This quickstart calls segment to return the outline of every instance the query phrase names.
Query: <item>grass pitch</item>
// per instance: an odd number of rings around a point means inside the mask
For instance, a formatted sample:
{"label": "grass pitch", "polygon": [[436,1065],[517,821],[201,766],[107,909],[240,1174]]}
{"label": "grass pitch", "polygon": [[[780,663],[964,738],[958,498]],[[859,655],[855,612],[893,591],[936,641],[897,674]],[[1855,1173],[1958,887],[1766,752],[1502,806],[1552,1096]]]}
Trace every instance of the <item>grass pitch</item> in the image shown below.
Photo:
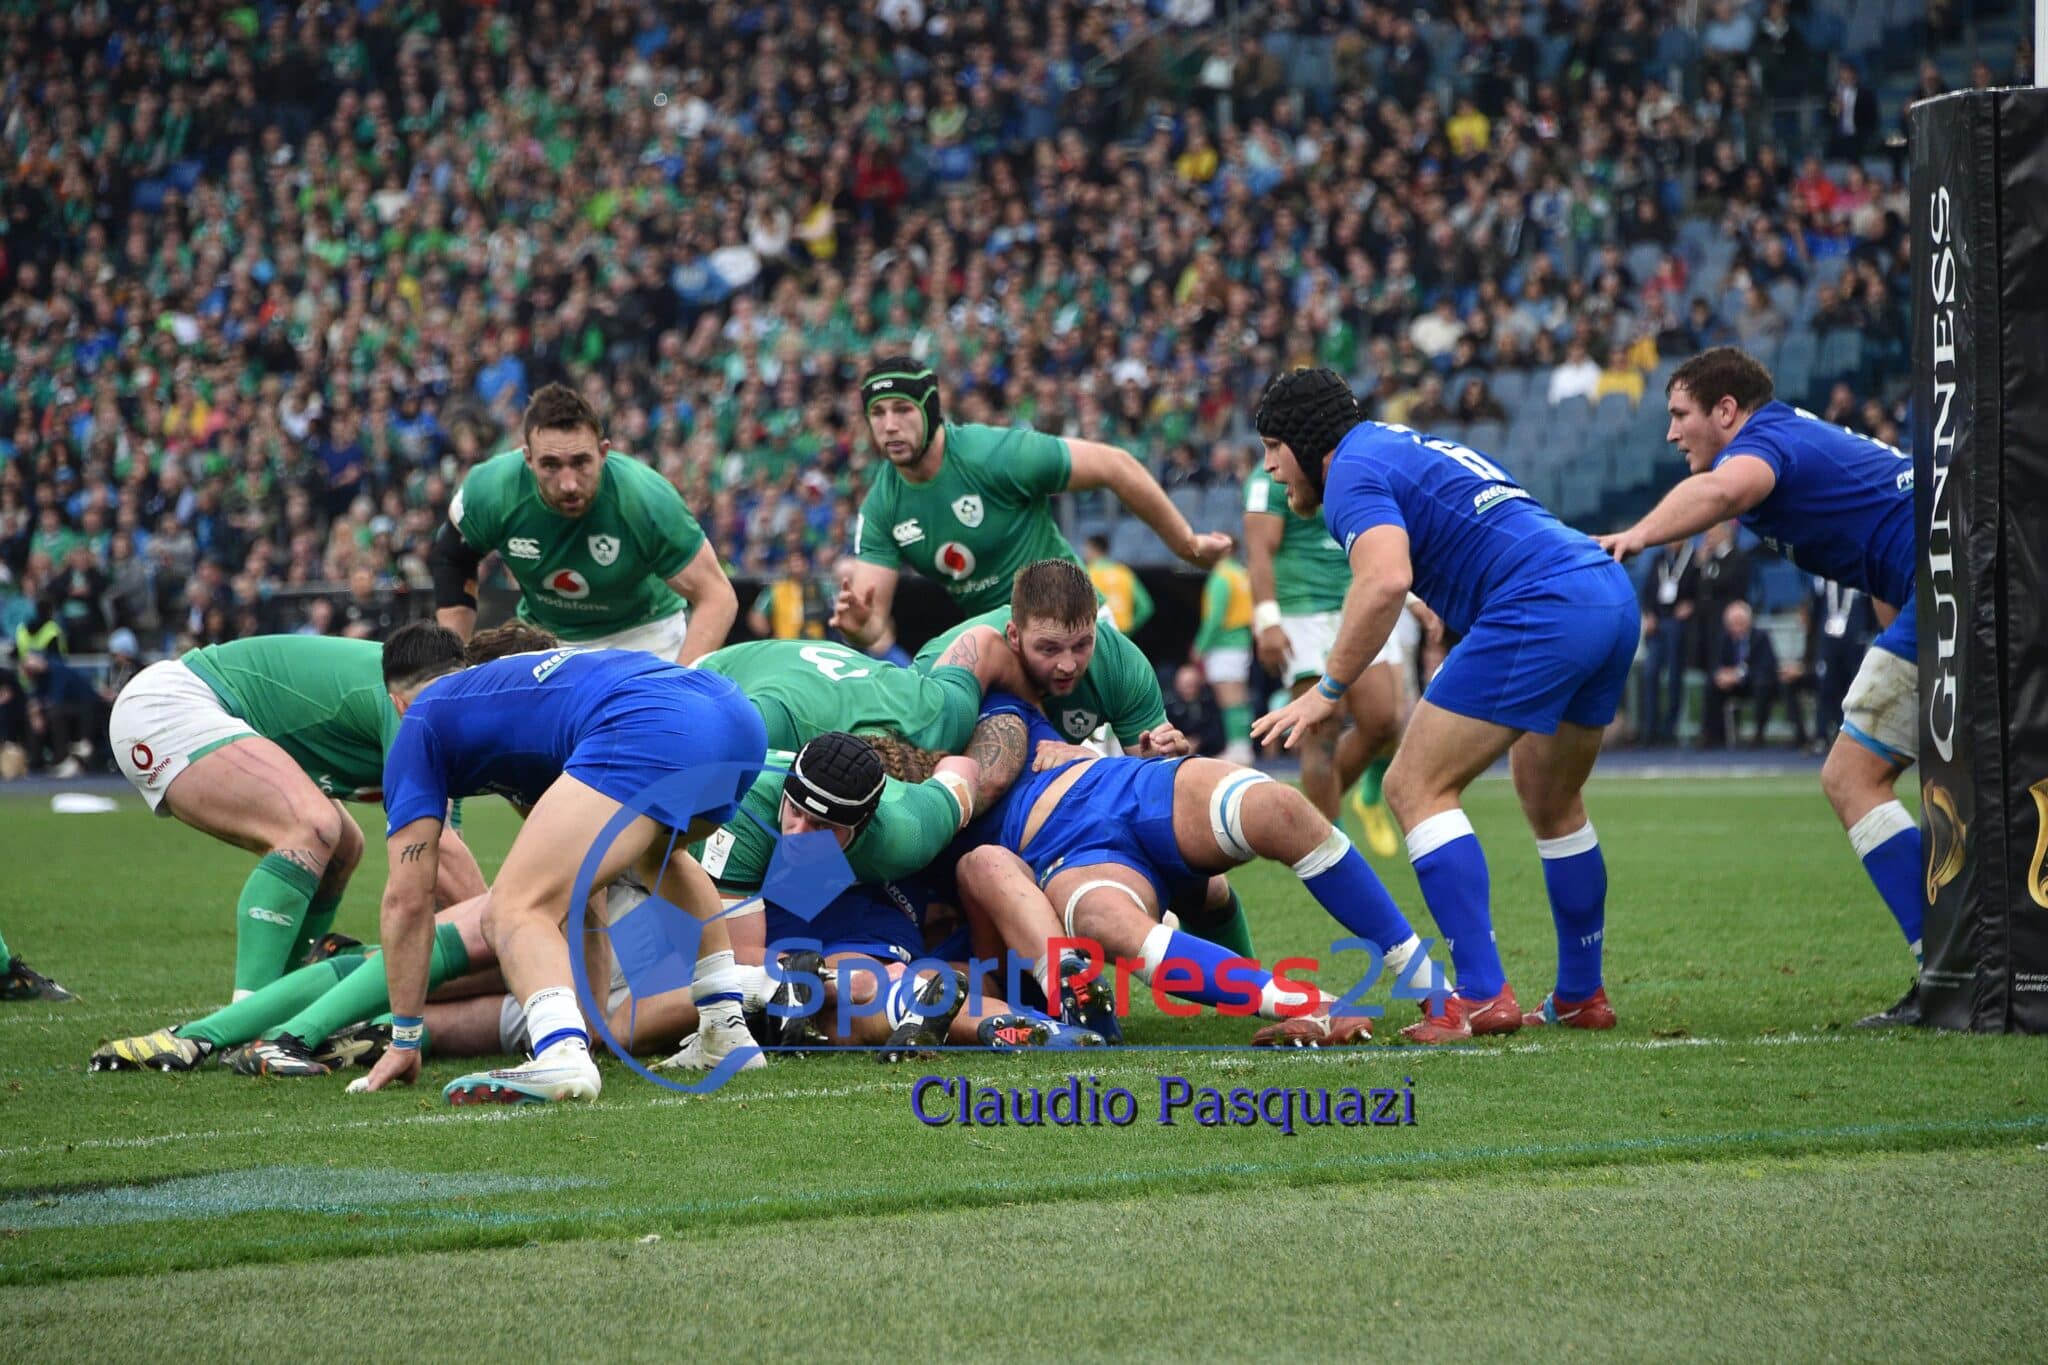
{"label": "grass pitch", "polygon": [[[2048,1058],[2039,1039],[1859,1033],[1847,1024],[1895,998],[1909,975],[1896,935],[1811,779],[1597,781],[1588,798],[1611,868],[1607,979],[1623,1023],[1613,1035],[1533,1032],[1443,1052],[1385,1045],[1318,1055],[1138,1051],[1017,1058],[956,1054],[896,1069],[859,1057],[778,1063],[702,1100],[672,1096],[607,1063],[605,1097],[593,1106],[476,1112],[442,1108],[437,1088],[470,1064],[433,1061],[418,1092],[351,1098],[327,1081],[84,1073],[95,1042],[202,1014],[229,989],[233,899],[249,859],[125,800],[116,816],[54,816],[43,802],[0,798],[0,920],[13,946],[85,997],[76,1006],[0,1006],[0,1358],[183,1358],[232,1350],[330,1357],[469,1356],[490,1347],[641,1357],[693,1344],[823,1354],[1197,1358],[1373,1347],[1471,1359],[1494,1349],[1607,1358],[2040,1354],[2048,1269]],[[1415,1126],[1279,1131],[1153,1123],[1159,1073],[1217,1086],[1413,1086]],[[1131,1128],[927,1128],[910,1113],[910,1084],[927,1072],[1049,1088],[1074,1071],[1135,1090],[1144,1106]],[[1526,1004],[1548,987],[1553,940],[1537,862],[1504,782],[1476,787],[1470,809],[1491,856],[1502,955]],[[1285,871],[1258,865],[1239,874],[1263,956],[1328,954],[1335,929]],[[1230,1044],[1251,1033],[1246,1020],[1174,1020],[1147,1011],[1126,1027],[1133,1043]],[[371,861],[352,887],[339,927],[372,938],[381,870]],[[486,807],[469,827],[488,871],[510,842],[510,815]],[[1380,869],[1420,925],[1422,905],[1404,863]],[[1378,987],[1386,1038],[1412,1013]]]}

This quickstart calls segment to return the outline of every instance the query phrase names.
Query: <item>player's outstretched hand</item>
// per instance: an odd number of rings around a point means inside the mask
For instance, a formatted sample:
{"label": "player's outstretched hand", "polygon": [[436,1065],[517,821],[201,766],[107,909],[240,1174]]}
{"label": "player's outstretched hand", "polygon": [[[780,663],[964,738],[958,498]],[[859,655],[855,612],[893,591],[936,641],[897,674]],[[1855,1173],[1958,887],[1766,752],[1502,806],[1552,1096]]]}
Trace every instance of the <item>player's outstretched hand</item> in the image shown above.
{"label": "player's outstretched hand", "polygon": [[1282,626],[1271,625],[1258,632],[1255,638],[1256,652],[1262,666],[1276,677],[1282,674],[1291,650],[1291,642]]}
{"label": "player's outstretched hand", "polygon": [[1232,539],[1228,534],[1220,532],[1194,533],[1188,549],[1181,555],[1185,561],[1197,567],[1206,568],[1212,567],[1228,553],[1232,546]]}
{"label": "player's outstretched hand", "polygon": [[1279,709],[1266,713],[1252,724],[1252,738],[1256,744],[1267,747],[1295,748],[1307,734],[1328,722],[1337,713],[1338,703],[1322,695],[1320,689],[1313,688]]}
{"label": "player's outstretched hand", "polygon": [[1077,759],[1091,759],[1101,756],[1087,747],[1049,739],[1040,742],[1034,755],[1032,768],[1033,772],[1044,772]]}
{"label": "player's outstretched hand", "polygon": [[1137,755],[1142,758],[1183,756],[1193,752],[1193,745],[1184,734],[1169,722],[1141,733],[1137,743]]}
{"label": "player's outstretched hand", "polygon": [[854,594],[851,575],[844,575],[841,579],[829,625],[851,636],[865,628],[872,613],[876,590],[871,585],[864,594]]}
{"label": "player's outstretched hand", "polygon": [[421,1054],[417,1048],[387,1048],[367,1077],[359,1078],[348,1086],[348,1093],[374,1092],[393,1084],[412,1085],[417,1080],[421,1070]]}
{"label": "player's outstretched hand", "polygon": [[1616,560],[1624,562],[1646,548],[1643,538],[1632,528],[1626,531],[1595,537],[1596,543]]}

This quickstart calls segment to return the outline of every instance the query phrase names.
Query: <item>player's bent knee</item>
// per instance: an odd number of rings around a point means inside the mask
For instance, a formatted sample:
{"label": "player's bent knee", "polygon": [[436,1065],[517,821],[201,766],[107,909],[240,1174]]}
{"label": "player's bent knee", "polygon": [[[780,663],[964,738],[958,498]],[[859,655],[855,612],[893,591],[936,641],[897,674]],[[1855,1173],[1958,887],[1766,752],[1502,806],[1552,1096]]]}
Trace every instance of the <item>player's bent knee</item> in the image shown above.
{"label": "player's bent knee", "polygon": [[[1208,803],[1211,832],[1224,855],[1236,862],[1246,862],[1258,857],[1246,832],[1247,804],[1255,794],[1263,798],[1266,791],[1279,788],[1267,774],[1250,769],[1237,769],[1224,776],[1212,790]],[[1291,789],[1283,789],[1306,805],[1306,800]]]}

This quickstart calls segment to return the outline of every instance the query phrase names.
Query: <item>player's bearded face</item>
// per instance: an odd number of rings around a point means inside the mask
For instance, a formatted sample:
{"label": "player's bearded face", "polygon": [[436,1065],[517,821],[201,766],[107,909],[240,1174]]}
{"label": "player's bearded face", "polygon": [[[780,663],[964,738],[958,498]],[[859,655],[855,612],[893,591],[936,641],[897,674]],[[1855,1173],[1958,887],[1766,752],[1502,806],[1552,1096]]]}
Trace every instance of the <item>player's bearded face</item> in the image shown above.
{"label": "player's bearded face", "polygon": [[1315,512],[1320,504],[1291,448],[1286,443],[1270,438],[1261,437],[1265,453],[1264,466],[1268,474],[1285,489],[1288,507],[1298,515],[1307,516]]}
{"label": "player's bearded face", "polygon": [[598,492],[607,445],[586,427],[569,430],[543,430],[532,433],[524,458],[535,479],[540,499],[552,510],[563,516],[579,517],[589,510]]}
{"label": "player's bearded face", "polygon": [[925,423],[923,410],[915,403],[903,398],[883,398],[868,409],[867,419],[873,443],[888,461],[898,466],[913,464],[922,456],[925,446]]}
{"label": "player's bearded face", "polygon": [[1026,673],[1035,688],[1045,695],[1063,696],[1071,693],[1088,667],[1096,647],[1097,631],[1092,619],[1083,626],[1065,627],[1049,622],[1034,622],[1020,628],[1013,622],[1017,648]]}
{"label": "player's bearded face", "polygon": [[[1703,409],[1684,385],[1673,385],[1669,393],[1668,412],[1671,420],[1667,433],[1667,441],[1677,446],[1692,473],[1705,472],[1728,442],[1730,433],[1724,430],[1716,415],[1718,409]],[[1732,409],[1732,400],[1725,401]]]}

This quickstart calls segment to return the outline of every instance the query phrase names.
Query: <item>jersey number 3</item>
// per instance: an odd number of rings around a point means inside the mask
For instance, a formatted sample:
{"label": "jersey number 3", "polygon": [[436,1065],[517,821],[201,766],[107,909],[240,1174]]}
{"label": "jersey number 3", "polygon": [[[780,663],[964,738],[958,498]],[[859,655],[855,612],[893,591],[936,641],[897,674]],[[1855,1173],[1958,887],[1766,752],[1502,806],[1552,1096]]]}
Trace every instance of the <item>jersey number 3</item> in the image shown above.
{"label": "jersey number 3", "polygon": [[811,645],[799,650],[800,656],[831,681],[836,682],[869,676],[873,670],[867,667],[850,667],[860,656],[847,649],[830,646]]}

